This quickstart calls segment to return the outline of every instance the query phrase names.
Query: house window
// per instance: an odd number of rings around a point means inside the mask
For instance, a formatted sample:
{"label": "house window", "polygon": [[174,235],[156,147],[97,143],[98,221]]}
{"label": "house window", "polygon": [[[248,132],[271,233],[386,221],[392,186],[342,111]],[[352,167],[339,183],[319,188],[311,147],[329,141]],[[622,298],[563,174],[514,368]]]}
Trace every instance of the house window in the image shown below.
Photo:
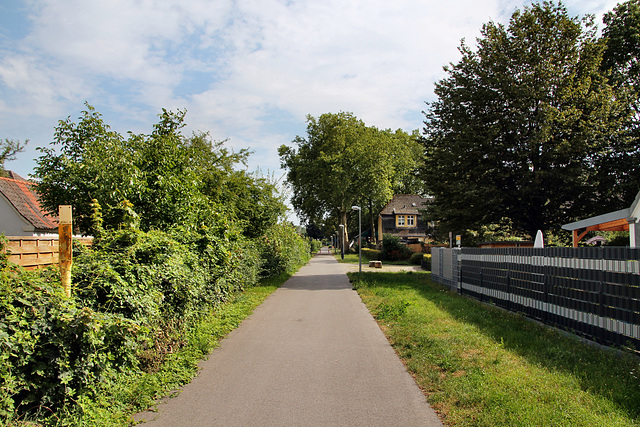
{"label": "house window", "polygon": [[397,215],[396,218],[396,226],[399,227],[415,227],[415,220],[416,216],[414,215]]}

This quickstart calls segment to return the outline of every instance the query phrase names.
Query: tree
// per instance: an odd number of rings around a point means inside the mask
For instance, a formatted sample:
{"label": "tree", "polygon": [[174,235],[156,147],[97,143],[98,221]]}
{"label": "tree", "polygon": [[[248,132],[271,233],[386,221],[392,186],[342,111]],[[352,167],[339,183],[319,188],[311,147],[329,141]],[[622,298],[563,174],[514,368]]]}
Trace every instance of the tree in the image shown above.
{"label": "tree", "polygon": [[604,16],[603,39],[606,45],[601,68],[609,76],[611,84],[616,88],[618,96],[625,104],[626,108],[622,111],[621,118],[624,130],[615,138],[611,138],[607,151],[609,155],[601,158],[597,168],[600,172],[598,193],[609,195],[606,204],[617,207],[628,207],[632,202],[637,191],[640,180],[640,146],[638,142],[640,135],[640,0],[630,0],[617,6]]}
{"label": "tree", "polygon": [[[141,230],[164,229],[176,226],[195,229],[203,225],[211,227],[223,213],[227,218],[242,218],[248,216],[264,230],[265,222],[272,224],[274,212],[285,207],[256,203],[242,207],[237,198],[244,197],[247,201],[261,197],[276,204],[273,189],[262,180],[233,170],[233,165],[246,159],[248,152],[234,153],[222,147],[222,143],[212,142],[206,133],[198,133],[186,138],[180,131],[184,125],[185,111],[171,112],[164,109],[151,135],[130,134],[127,139],[107,126],[93,107],[88,105],[76,124],[68,118],[58,124],[52,146],[38,149],[44,154],[39,158],[35,173],[39,180],[37,185],[43,208],[55,213],[59,204],[69,204],[74,206],[75,225],[81,233],[92,233],[92,213],[95,208],[94,198],[100,206],[105,228],[117,228],[122,222],[123,214],[133,212],[138,215]],[[222,191],[235,191],[236,202],[224,204],[226,199],[212,190],[214,184],[225,181],[226,188]],[[233,222],[241,232],[244,223]],[[265,214],[269,219],[258,222]]]}
{"label": "tree", "polygon": [[307,138],[298,136],[293,140],[294,148],[283,145],[278,149],[282,167],[287,170],[287,180],[292,189],[292,204],[301,218],[309,224],[324,224],[332,230],[338,229],[338,224],[345,224],[344,237],[348,242],[348,221],[352,206],[369,201],[390,200],[394,188],[402,184],[403,178],[416,168],[419,154],[419,146],[411,136],[400,130],[395,132],[369,127],[351,113],[342,112],[337,114],[324,114],[317,118],[307,116]]}
{"label": "tree", "polygon": [[4,139],[4,141],[0,140],[0,172],[5,170],[4,165],[6,161],[14,160],[17,153],[24,151],[28,140],[23,144],[19,141],[16,140]]}
{"label": "tree", "polygon": [[252,173],[242,170],[235,170],[234,165],[239,164],[246,165],[250,151],[243,149],[236,153],[222,146],[227,141],[212,142],[207,133],[194,134],[190,141],[190,154],[191,160],[195,165],[202,182],[201,190],[208,198],[221,206],[225,207],[228,215],[232,216],[231,221],[239,228],[246,237],[255,238],[261,236],[271,227],[275,225],[284,218],[287,208],[282,195],[280,195],[274,179],[270,176],[264,176],[259,170]]}
{"label": "tree", "polygon": [[431,219],[440,220],[444,230],[479,229],[481,225],[501,222],[502,217],[511,220],[515,229],[534,236],[538,229],[547,230],[583,216],[600,213],[610,207],[602,205],[596,190],[596,166],[610,137],[618,132],[621,107],[613,90],[600,71],[603,46],[597,40],[592,19],[571,18],[564,7],[546,1],[514,12],[508,26],[491,22],[483,26],[476,51],[461,43],[461,61],[444,68],[449,76],[435,84],[437,98],[427,109],[423,140],[425,152],[424,180],[428,191],[435,199],[428,212]]}

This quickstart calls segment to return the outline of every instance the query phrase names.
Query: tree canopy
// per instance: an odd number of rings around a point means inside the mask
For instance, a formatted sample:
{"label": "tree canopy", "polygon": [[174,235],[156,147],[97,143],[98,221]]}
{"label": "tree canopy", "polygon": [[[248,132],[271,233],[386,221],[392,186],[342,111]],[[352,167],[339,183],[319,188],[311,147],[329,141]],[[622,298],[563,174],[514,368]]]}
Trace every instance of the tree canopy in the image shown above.
{"label": "tree canopy", "polygon": [[279,149],[282,167],[287,171],[287,180],[293,192],[292,204],[299,216],[309,224],[330,224],[331,231],[337,229],[338,223],[345,225],[345,235],[348,222],[348,215],[353,205],[362,205],[369,202],[384,205],[391,197],[395,189],[409,182],[413,171],[417,168],[421,153],[415,136],[402,131],[381,130],[367,125],[351,113],[341,112],[336,114],[327,113],[317,117],[307,116],[307,137],[298,136],[292,141],[293,147],[282,145]]}
{"label": "tree canopy", "polygon": [[124,211],[133,211],[139,218],[141,230],[166,229],[176,226],[194,229],[203,226],[212,226],[222,214],[248,237],[256,237],[278,221],[287,209],[274,187],[266,178],[233,169],[234,165],[245,162],[250,152],[244,150],[234,153],[223,146],[224,142],[215,142],[205,133],[196,133],[189,137],[182,134],[185,112],[163,110],[150,135],[129,134],[127,138],[110,129],[93,107],[87,105],[76,124],[69,118],[59,122],[52,145],[38,149],[42,152],[35,170],[42,206],[55,213],[59,204],[74,205],[74,222],[81,233],[92,234],[92,211],[96,200],[101,207],[105,228],[117,228],[121,223]]}
{"label": "tree canopy", "polygon": [[444,229],[461,231],[499,222],[504,218],[511,220],[515,229],[534,235],[537,229],[548,230],[575,219],[612,208],[601,204],[603,195],[599,194],[597,167],[611,148],[610,140],[619,132],[624,106],[601,70],[603,44],[597,38],[592,18],[571,18],[563,6],[545,2],[515,11],[507,26],[491,22],[484,25],[475,51],[463,43],[460,48],[461,60],[444,68],[448,76],[436,84],[437,100],[427,105],[423,140],[425,155],[424,179],[426,188],[434,200],[429,210],[429,218],[440,220]]}
{"label": "tree canopy", "polygon": [[[601,158],[597,167],[600,172],[598,193],[608,194],[608,200],[603,200],[603,203],[626,207],[632,203],[640,182],[640,145],[638,141],[640,137],[640,0],[630,0],[617,6],[604,16],[603,40],[606,46],[603,56],[602,69],[609,77],[611,84],[615,87],[619,98],[623,101],[626,108],[621,112],[622,131],[613,137],[607,150],[608,155]],[[612,187],[615,191],[606,191]]]}

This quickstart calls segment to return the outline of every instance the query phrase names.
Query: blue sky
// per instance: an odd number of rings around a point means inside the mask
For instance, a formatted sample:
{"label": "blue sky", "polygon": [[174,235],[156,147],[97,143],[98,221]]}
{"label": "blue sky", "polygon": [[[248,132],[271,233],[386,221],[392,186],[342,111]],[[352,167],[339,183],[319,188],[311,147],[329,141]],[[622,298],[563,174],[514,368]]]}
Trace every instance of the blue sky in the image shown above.
{"label": "blue sky", "polygon": [[[209,131],[214,140],[228,140],[227,147],[253,149],[249,167],[280,177],[277,147],[306,132],[306,115],[316,116],[328,112],[350,111],[373,127],[412,130],[422,127],[424,102],[433,100],[433,83],[445,76],[441,67],[460,58],[457,50],[463,37],[472,45],[483,23],[491,20],[506,23],[514,10],[530,2],[501,0],[139,0],[1,0],[0,5],[0,138],[30,140],[26,151],[5,166],[27,177],[35,167],[36,147],[49,145],[59,119],[77,118],[87,102],[101,112],[106,123],[119,132],[149,133],[162,109],[187,109],[187,131]],[[595,14],[600,27],[602,14],[615,6],[616,0],[572,0],[564,3],[572,15]]]}

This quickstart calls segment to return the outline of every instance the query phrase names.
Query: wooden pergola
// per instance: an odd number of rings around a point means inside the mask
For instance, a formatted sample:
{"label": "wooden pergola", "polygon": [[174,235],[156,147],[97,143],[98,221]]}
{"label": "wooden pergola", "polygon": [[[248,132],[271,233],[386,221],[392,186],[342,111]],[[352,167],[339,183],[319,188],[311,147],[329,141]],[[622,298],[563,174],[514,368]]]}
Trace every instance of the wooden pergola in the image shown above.
{"label": "wooden pergola", "polygon": [[623,209],[571,223],[563,225],[561,228],[572,232],[573,239],[573,247],[577,247],[578,244],[589,231],[629,231],[631,248],[640,246],[640,191],[636,197],[634,202],[630,208]]}

